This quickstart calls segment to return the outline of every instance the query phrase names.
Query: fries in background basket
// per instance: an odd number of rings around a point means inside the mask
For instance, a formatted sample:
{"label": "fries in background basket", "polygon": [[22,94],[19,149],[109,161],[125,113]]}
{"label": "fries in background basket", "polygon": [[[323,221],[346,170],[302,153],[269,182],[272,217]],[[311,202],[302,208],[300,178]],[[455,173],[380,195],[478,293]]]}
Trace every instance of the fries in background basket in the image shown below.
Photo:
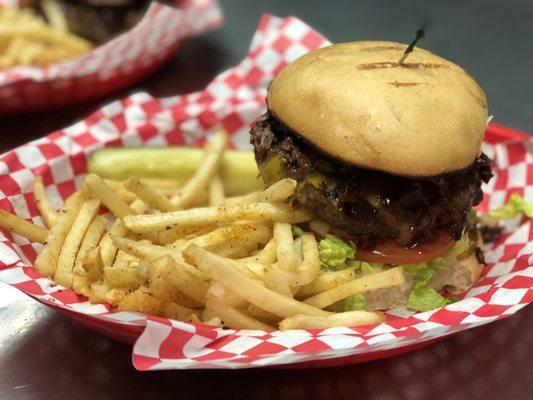
{"label": "fries in background basket", "polygon": [[[234,197],[226,197],[228,176],[220,178],[228,137],[219,131],[205,147],[203,160],[188,180],[158,179],[131,177],[125,181],[105,178],[88,173],[81,188],[67,199],[62,210],[56,212],[48,198],[41,177],[35,181],[35,200],[47,229],[0,210],[0,227],[45,244],[35,263],[36,269],[60,284],[88,297],[92,303],[106,302],[120,310],[132,310],[192,322],[202,322],[213,326],[270,331],[278,329],[308,329],[378,323],[385,319],[382,312],[347,309],[343,301],[352,296],[405,283],[402,267],[391,268],[369,276],[362,276],[353,268],[332,272],[321,268],[319,245],[314,234],[293,225],[304,221],[304,227],[317,225],[307,213],[294,207],[289,200],[296,190],[296,182],[288,177],[263,190],[250,193],[233,192]],[[111,212],[103,215],[97,215],[103,207]]]}
{"label": "fries in background basket", "polygon": [[42,6],[47,22],[28,8],[23,9],[0,7],[0,68],[8,68],[19,65],[46,65],[83,54],[92,48],[91,43],[80,37],[68,32],[66,18],[59,4],[53,0],[43,0]]}

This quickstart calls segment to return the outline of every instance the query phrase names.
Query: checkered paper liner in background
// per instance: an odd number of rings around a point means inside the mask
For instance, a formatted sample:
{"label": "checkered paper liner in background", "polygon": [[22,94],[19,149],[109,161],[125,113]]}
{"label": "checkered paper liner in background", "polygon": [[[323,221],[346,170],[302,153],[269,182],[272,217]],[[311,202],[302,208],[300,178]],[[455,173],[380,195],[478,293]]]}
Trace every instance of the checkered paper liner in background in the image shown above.
{"label": "checkered paper liner in background", "polygon": [[[197,324],[191,324],[129,312],[112,313],[107,305],[92,305],[71,291],[63,289],[37,274],[31,264],[40,246],[21,237],[4,232],[0,242],[0,279],[45,303],[61,308],[75,317],[95,326],[111,323],[126,336],[135,328],[143,332],[133,347],[133,362],[137,369],[244,368],[309,362],[351,356],[356,361],[376,352],[385,352],[405,346],[431,340],[512,315],[533,300],[533,230],[529,221],[515,220],[510,222],[503,238],[488,249],[486,256],[488,263],[481,278],[463,300],[440,309],[416,314],[404,309],[389,311],[387,322],[374,326],[334,328],[320,331],[269,332],[224,330]],[[248,54],[241,64],[221,74],[202,92],[162,99],[153,98],[143,92],[106,106],[79,123],[9,152],[0,157],[0,206],[41,224],[32,196],[34,176],[42,175],[56,206],[80,184],[86,171],[87,154],[105,146],[132,146],[201,145],[214,130],[222,127],[231,134],[231,143],[235,148],[249,149],[248,133],[250,124],[265,111],[264,99],[268,83],[281,68],[296,57],[328,43],[322,36],[296,18],[281,19],[267,15],[262,18]],[[533,199],[533,142],[521,136],[517,139],[501,136],[498,126],[489,126],[486,136],[485,150],[496,162],[496,176],[486,188],[486,196],[480,210],[499,207],[514,191]]]}
{"label": "checkered paper liner in background", "polygon": [[[108,42],[79,57],[42,67],[19,66],[0,71],[0,115],[56,108],[82,101],[88,101],[113,92],[134,82],[156,70],[175,52],[187,37],[202,32],[219,25],[223,19],[216,0],[176,0],[173,6],[152,2],[144,17],[131,29]],[[13,6],[12,0],[0,0],[0,5]]]}

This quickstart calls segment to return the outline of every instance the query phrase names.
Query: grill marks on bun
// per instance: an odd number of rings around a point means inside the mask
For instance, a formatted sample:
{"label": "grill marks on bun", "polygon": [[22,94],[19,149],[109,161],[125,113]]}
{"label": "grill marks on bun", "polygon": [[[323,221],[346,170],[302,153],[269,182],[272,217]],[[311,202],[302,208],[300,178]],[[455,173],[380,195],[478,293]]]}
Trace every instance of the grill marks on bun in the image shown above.
{"label": "grill marks on bun", "polygon": [[368,63],[360,64],[358,66],[359,69],[372,69],[393,68],[443,68],[447,69],[451,68],[449,65],[436,63],[409,63],[389,62],[376,62],[372,63]]}
{"label": "grill marks on bun", "polygon": [[415,86],[428,85],[428,83],[422,82],[399,82],[395,81],[397,82],[388,82],[388,84],[397,87],[411,87]]}
{"label": "grill marks on bun", "polygon": [[407,47],[408,46],[400,45],[379,45],[381,46],[364,47],[359,50],[362,52],[369,52],[380,51],[397,50],[403,52],[404,52]]}

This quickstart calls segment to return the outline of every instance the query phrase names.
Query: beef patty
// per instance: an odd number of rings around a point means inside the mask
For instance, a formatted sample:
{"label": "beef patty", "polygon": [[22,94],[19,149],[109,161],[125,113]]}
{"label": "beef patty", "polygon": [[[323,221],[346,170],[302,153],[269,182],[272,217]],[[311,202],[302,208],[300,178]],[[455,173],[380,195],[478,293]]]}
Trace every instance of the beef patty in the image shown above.
{"label": "beef patty", "polygon": [[268,185],[287,176],[298,181],[295,200],[320,218],[356,237],[361,248],[368,248],[380,240],[393,239],[405,246],[432,240],[437,230],[445,229],[456,241],[460,238],[470,209],[482,201],[481,183],[489,181],[492,176],[490,159],[483,153],[467,168],[451,173],[428,177],[404,177],[344,164],[322,153],[304,141],[293,131],[268,112],[257,120],[251,131],[251,142],[254,146],[255,156],[263,178]]}

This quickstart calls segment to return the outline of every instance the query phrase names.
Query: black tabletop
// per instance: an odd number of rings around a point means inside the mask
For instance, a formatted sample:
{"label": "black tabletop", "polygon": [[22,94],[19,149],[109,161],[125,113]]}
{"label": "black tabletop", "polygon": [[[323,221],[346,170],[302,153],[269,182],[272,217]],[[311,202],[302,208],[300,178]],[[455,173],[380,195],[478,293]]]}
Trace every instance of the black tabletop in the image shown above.
{"label": "black tabletop", "polygon": [[[0,399],[151,399],[155,398],[266,399],[329,399],[333,398],[418,399],[533,399],[533,308],[529,307],[509,319],[461,333],[424,349],[393,358],[360,365],[318,370],[292,371],[259,370],[251,371],[179,371],[140,373],[133,370],[128,347],[98,335],[8,287],[0,284]],[[229,0],[221,2],[226,16],[222,29],[189,40],[164,68],[135,86],[100,101],[49,112],[0,119],[0,152],[75,122],[100,106],[131,91],[146,90],[157,96],[167,96],[201,89],[218,73],[240,61],[245,54],[261,14],[266,12],[281,16],[295,15],[320,31],[333,42],[368,39],[378,39],[409,42],[420,27],[425,26],[428,33],[419,45],[461,65],[476,78],[487,94],[490,110],[496,122],[527,131],[533,131],[533,115],[529,98],[533,90],[533,81],[529,76],[533,71],[533,2],[526,0],[456,0],[440,1],[417,0],[271,1]]]}

